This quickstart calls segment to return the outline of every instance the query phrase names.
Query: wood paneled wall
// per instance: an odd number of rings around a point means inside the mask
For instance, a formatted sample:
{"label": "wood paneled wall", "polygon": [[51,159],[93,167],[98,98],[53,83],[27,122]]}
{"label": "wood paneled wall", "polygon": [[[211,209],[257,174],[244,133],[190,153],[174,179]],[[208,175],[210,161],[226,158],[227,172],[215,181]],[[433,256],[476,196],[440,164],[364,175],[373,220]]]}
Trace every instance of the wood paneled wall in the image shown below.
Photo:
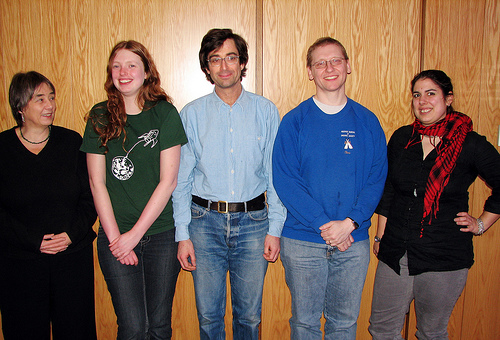
{"label": "wood paneled wall", "polygon": [[[455,88],[455,108],[470,115],[474,123],[474,130],[486,136],[493,145],[497,145],[498,133],[500,121],[500,0],[468,1],[447,1],[428,1],[425,13],[426,23],[424,30],[423,58],[422,63],[424,68],[437,68],[445,70],[452,80]],[[497,224],[483,236],[474,238],[475,264],[470,270],[466,287],[456,306],[449,325],[450,338],[459,339],[500,339],[500,324],[498,320],[500,309],[500,273],[494,268],[500,261],[500,253],[498,246],[500,235]],[[484,182],[477,180],[470,189],[470,210],[472,215],[477,216],[481,213],[486,199],[490,193]]]}
{"label": "wood paneled wall", "polygon": [[[7,98],[8,86],[13,75],[19,71],[37,70],[51,79],[56,87],[58,109],[55,123],[83,133],[85,115],[94,103],[106,99],[103,88],[107,59],[112,45],[121,40],[135,39],[147,46],[154,58],[162,77],[163,85],[179,110],[188,102],[213,90],[199,67],[197,56],[202,36],[212,27],[230,27],[249,42],[250,61],[244,85],[247,90],[259,92],[276,103],[282,115],[314,93],[314,85],[308,80],[305,68],[306,49],[319,37],[329,35],[340,40],[347,49],[353,71],[348,78],[347,91],[349,96],[372,110],[379,118],[388,138],[399,126],[411,122],[409,83],[414,74],[425,68],[441,68],[451,76],[455,87],[455,108],[472,116],[475,129],[496,145],[500,113],[500,0],[309,0],[213,0],[209,2],[198,0],[27,0],[0,0],[0,131],[14,126]],[[472,267],[466,288],[455,309],[449,327],[450,339],[493,339],[499,337],[500,274],[491,268],[500,260],[500,232],[497,226],[475,241],[476,264]],[[285,283],[283,267],[279,261],[270,266],[265,280],[261,332],[261,339],[289,339],[290,295]],[[178,281],[173,313],[174,339],[198,339],[198,327],[191,274],[182,271]],[[98,339],[112,339],[116,337],[115,317],[105,283],[96,260],[96,298]],[[372,257],[364,291],[358,327],[358,339],[370,339],[367,329],[376,259]],[[471,188],[470,203],[472,215],[478,216],[490,191],[479,179]],[[415,339],[415,317],[410,313],[409,339]],[[227,329],[231,329],[230,307],[225,321]]]}

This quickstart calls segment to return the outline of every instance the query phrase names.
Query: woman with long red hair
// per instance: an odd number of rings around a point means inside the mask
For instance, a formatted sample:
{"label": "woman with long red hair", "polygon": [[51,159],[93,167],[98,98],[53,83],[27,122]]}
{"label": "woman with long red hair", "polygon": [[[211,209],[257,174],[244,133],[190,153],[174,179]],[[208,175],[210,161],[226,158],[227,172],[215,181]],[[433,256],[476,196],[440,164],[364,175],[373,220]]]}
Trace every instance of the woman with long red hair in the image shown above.
{"label": "woman with long red hair", "polygon": [[180,267],[176,258],[177,246],[175,242],[171,194],[176,185],[181,145],[187,141],[178,113],[160,84],[160,77],[152,58],[146,48],[136,41],[124,41],[117,44],[112,50],[109,58],[105,88],[109,99],[94,106],[89,113],[82,149],[86,153],[91,187],[100,222],[97,245],[99,262],[111,295],[118,323],[118,339],[171,339],[171,311],[176,282]]}

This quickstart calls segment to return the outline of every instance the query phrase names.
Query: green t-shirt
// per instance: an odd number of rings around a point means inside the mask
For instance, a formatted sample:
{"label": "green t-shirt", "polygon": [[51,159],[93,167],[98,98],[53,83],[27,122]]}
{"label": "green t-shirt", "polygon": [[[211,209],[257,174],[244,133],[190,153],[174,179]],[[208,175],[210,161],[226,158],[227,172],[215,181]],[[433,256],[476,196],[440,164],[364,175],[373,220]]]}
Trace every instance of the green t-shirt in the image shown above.
{"label": "green t-shirt", "polygon": [[[105,155],[105,149],[101,144],[100,138],[94,131],[91,118],[88,121],[80,150],[87,153],[104,154],[106,158],[106,184],[113,208],[114,214],[121,233],[129,231],[136,223],[154,191],[159,183],[160,175],[160,152],[173,146],[188,143],[178,112],[173,105],[165,101],[160,101],[155,104],[147,102],[143,111],[137,115],[127,115],[126,134],[126,140],[123,145],[123,133],[119,138],[108,141],[108,152]],[[172,203],[171,198],[164,210],[145,234],[152,235],[174,228]],[[90,115],[100,117],[100,121],[106,121],[107,111],[105,101],[92,107]]]}

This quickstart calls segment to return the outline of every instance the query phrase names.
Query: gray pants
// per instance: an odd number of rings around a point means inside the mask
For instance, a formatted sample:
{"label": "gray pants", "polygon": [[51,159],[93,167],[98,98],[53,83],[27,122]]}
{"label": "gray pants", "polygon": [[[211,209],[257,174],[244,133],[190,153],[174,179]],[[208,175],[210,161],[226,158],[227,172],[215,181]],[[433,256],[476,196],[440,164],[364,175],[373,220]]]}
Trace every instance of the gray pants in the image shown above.
{"label": "gray pants", "polygon": [[409,275],[407,263],[407,255],[400,259],[401,271],[401,276],[380,260],[376,272],[369,330],[374,340],[383,340],[402,339],[401,332],[404,324],[405,316],[409,309],[410,303],[414,298],[417,324],[416,337],[421,340],[434,339],[448,339],[447,325],[455,304],[463,290],[467,279],[468,269],[440,272],[428,272],[413,276]]}

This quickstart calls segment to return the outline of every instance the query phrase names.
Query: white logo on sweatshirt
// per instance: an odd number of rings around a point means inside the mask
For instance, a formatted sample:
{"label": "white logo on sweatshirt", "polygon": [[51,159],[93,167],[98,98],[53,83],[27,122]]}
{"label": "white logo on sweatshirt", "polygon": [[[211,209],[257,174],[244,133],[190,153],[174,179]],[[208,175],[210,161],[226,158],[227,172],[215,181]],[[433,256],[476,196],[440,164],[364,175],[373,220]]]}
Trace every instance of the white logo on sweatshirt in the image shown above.
{"label": "white logo on sweatshirt", "polygon": [[[341,132],[341,137],[342,137],[346,138],[344,144],[344,150],[352,150],[353,148],[353,146],[351,142],[351,138],[355,138],[355,131],[343,130]],[[350,152],[346,151],[344,152],[348,153]]]}

